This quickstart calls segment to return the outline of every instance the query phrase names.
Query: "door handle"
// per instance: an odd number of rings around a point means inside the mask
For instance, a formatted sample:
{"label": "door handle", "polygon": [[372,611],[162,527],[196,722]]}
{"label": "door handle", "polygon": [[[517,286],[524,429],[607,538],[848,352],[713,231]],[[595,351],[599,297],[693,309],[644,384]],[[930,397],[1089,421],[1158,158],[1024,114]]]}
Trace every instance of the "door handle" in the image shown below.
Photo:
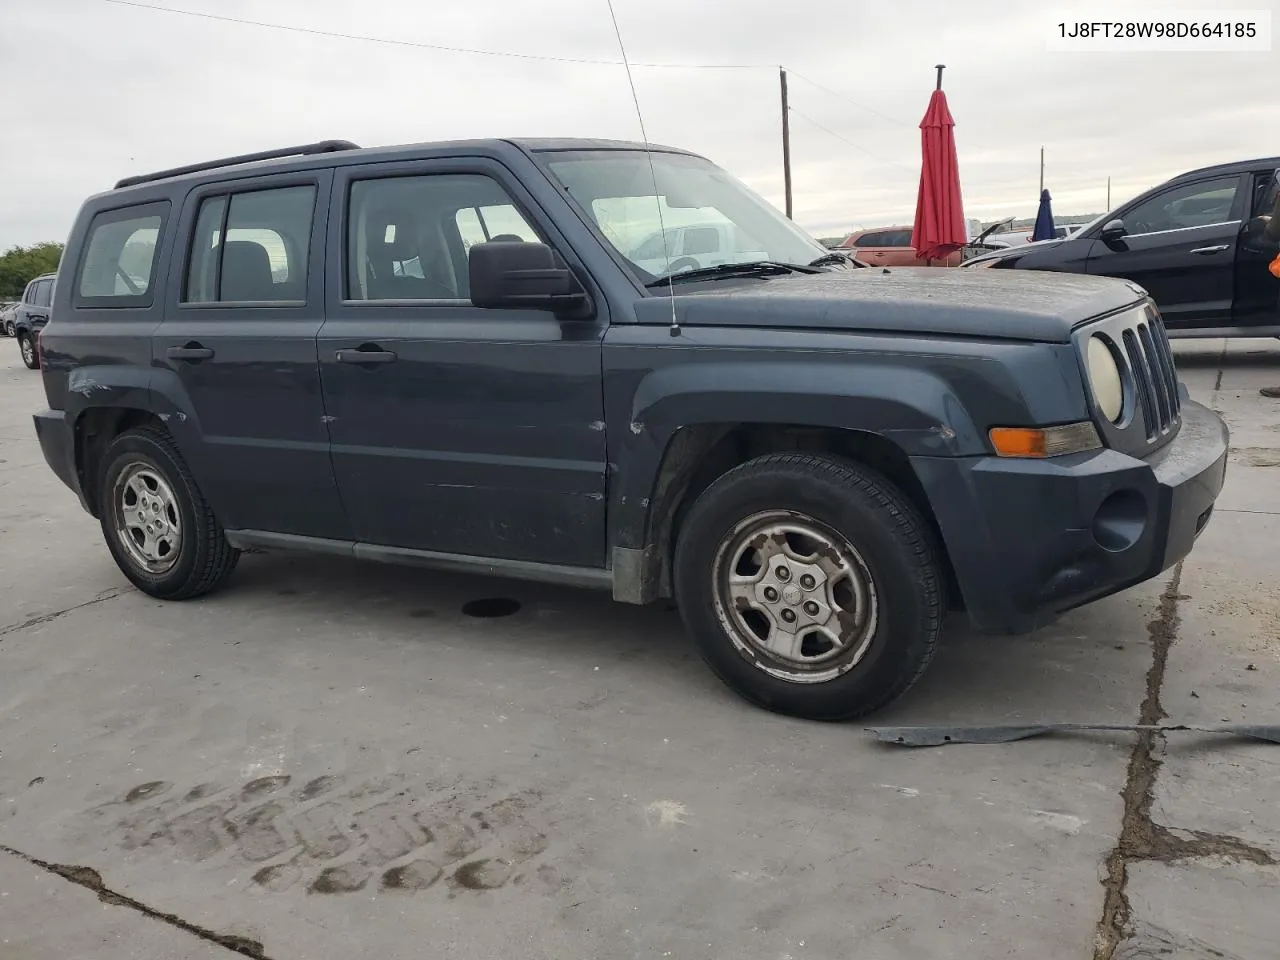
{"label": "door handle", "polygon": [[1230,244],[1215,245],[1192,249],[1189,253],[1200,255],[1211,255],[1222,252],[1230,249]]}
{"label": "door handle", "polygon": [[340,349],[334,354],[338,362],[358,364],[390,363],[397,359],[397,355],[390,351],[354,349]]}
{"label": "door handle", "polygon": [[198,361],[212,358],[216,354],[213,349],[195,345],[167,348],[166,355],[168,359],[186,361]]}

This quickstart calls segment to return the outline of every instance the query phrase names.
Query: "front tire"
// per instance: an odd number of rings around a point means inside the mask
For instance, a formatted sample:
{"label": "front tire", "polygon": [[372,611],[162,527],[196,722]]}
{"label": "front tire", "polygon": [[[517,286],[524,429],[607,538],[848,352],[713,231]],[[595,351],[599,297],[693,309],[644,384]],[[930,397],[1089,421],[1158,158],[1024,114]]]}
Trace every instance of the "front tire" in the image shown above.
{"label": "front tire", "polygon": [[29,369],[36,370],[40,367],[39,358],[33,335],[28,332],[23,332],[18,337],[18,345],[25,366]]}
{"label": "front tire", "polygon": [[674,588],[681,615],[707,664],[727,685],[749,701],[773,711],[815,720],[846,720],[875,711],[905,693],[922,674],[935,653],[945,610],[944,584],[933,531],[903,493],[882,476],[858,464],[809,454],[779,454],[760,457],[727,472],[698,497],[679,533],[673,569]]}
{"label": "front tire", "polygon": [[106,450],[98,490],[98,510],[104,537],[115,561],[129,580],[142,591],[159,599],[180,600],[200,596],[220,586],[234,570],[240,552],[229,545],[221,527],[193,479],[172,438],[159,428],[142,427],[117,436]]}

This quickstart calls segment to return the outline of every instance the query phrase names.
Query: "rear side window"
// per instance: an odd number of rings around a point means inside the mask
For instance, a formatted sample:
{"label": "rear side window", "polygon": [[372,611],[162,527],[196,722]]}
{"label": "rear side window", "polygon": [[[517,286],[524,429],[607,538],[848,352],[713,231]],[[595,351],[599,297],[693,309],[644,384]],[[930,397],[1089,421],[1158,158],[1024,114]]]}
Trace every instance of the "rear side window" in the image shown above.
{"label": "rear side window", "polygon": [[123,307],[143,307],[151,305],[157,249],[169,210],[168,202],[158,202],[99,213],[92,220],[75,284],[76,306]]}
{"label": "rear side window", "polygon": [[714,254],[718,252],[719,242],[719,235],[716,227],[690,227],[685,230],[683,254],[688,255],[699,255]]}
{"label": "rear side window", "polygon": [[878,233],[869,233],[858,238],[855,245],[859,247],[875,247],[883,245],[883,239],[886,234]]}
{"label": "rear side window", "polygon": [[24,302],[31,306],[47,306],[51,305],[52,280],[35,280],[29,285],[24,295]]}
{"label": "rear side window", "polygon": [[316,191],[314,186],[306,185],[206,197],[201,202],[193,234],[183,301],[191,303],[237,302],[306,302],[307,265]]}

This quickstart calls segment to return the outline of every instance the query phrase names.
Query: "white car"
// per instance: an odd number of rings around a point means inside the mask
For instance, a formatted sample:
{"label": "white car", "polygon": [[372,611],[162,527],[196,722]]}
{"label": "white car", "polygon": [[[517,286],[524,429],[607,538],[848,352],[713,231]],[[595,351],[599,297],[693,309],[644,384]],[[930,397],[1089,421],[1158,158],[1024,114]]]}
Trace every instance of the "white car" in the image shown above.
{"label": "white car", "polygon": [[733,224],[727,222],[678,226],[667,228],[665,248],[661,231],[651,234],[628,254],[628,259],[639,268],[657,277],[688,270],[733,263],[766,260],[770,254]]}

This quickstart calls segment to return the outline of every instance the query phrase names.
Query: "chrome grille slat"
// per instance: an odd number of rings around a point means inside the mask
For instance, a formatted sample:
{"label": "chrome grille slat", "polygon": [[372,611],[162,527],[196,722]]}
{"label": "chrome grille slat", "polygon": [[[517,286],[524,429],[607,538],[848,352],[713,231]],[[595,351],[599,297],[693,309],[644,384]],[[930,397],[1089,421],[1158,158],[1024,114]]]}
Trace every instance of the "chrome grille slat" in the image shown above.
{"label": "chrome grille slat", "polygon": [[1154,399],[1154,387],[1151,374],[1134,329],[1125,329],[1122,334],[1125,351],[1132,374],[1136,393],[1143,410],[1147,439],[1152,440],[1158,433],[1157,414]]}
{"label": "chrome grille slat", "polygon": [[1168,428],[1172,421],[1172,412],[1168,384],[1162,369],[1161,359],[1157,353],[1149,324],[1138,324],[1137,331],[1143,354],[1149,369],[1159,418],[1157,428],[1161,432]]}
{"label": "chrome grille slat", "polygon": [[1171,343],[1162,322],[1157,328],[1158,338],[1158,345],[1162,351],[1165,373],[1170,388],[1174,418],[1176,419],[1180,413],[1181,403],[1175,360],[1172,351]]}

